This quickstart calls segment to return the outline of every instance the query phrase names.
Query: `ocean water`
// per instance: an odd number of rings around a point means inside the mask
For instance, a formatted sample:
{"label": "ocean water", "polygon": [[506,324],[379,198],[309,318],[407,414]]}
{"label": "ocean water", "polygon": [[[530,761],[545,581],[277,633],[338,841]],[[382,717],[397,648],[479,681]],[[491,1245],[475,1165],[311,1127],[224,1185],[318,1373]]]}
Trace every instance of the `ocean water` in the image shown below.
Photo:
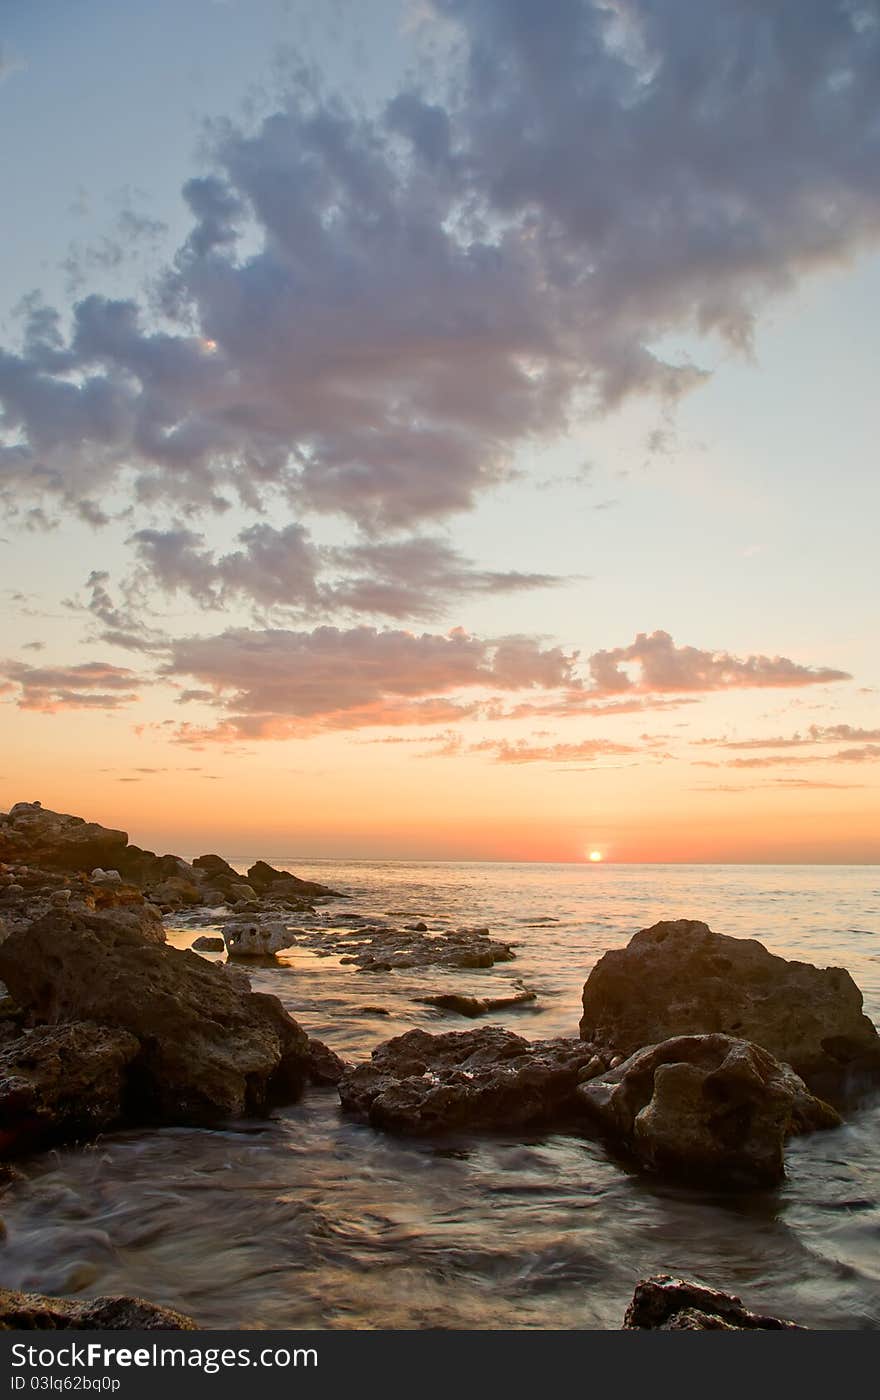
{"label": "ocean water", "polygon": [[[296,1328],[617,1328],[637,1279],[657,1270],[679,1273],[740,1293],[749,1304],[823,1329],[880,1327],[880,1101],[864,1106],[840,1129],[790,1143],[787,1182],[777,1191],[729,1195],[668,1186],[624,1170],[597,1143],[562,1134],[480,1136],[415,1142],[392,1139],[341,1115],[335,1090],[315,1090],[271,1120],[222,1131],[173,1129],[110,1134],[91,1146],[35,1157],[0,1203],[8,1234],[0,1249],[0,1279],[6,1286],[84,1296],[125,1290],[190,1312],[203,1327]],[[348,1058],[364,1058],[378,1042],[414,1026],[446,1031],[496,1022],[530,1038],[577,1034],[582,984],[599,955],[661,918],[699,917],[719,932],[757,938],[783,956],[848,968],[864,992],[867,1013],[880,1022],[880,867],[601,866],[307,861],[268,859],[349,894],[330,911],[425,918],[430,926],[480,925],[516,947],[516,961],[483,970],[414,969],[370,974],[302,949],[253,974],[254,988],[276,993],[305,1027]],[[538,993],[537,1003],[472,1022],[415,1004],[426,991],[450,989],[498,995],[519,979]],[[186,948],[199,931],[170,921],[169,941]]]}

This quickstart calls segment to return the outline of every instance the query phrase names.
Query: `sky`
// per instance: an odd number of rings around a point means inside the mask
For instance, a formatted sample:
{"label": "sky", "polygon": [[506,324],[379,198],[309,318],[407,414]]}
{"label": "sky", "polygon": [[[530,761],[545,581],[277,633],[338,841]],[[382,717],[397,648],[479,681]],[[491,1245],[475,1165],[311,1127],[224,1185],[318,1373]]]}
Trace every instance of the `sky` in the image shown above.
{"label": "sky", "polygon": [[0,810],[27,799],[124,828],[151,849],[313,858],[790,862],[880,862],[880,665],[877,643],[877,306],[880,295],[880,2],[872,0],[542,0],[163,0],[127,7],[110,0],[5,0],[0,12],[0,595]]}

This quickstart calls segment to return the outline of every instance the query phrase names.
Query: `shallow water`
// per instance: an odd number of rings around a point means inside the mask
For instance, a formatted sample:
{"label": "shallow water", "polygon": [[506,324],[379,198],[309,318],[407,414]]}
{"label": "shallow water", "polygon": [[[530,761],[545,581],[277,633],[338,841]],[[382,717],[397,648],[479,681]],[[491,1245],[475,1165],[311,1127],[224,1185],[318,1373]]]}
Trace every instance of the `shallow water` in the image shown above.
{"label": "shallow water", "polygon": [[[864,1108],[841,1129],[791,1143],[788,1181],[780,1191],[730,1196],[661,1186],[622,1170],[597,1144],[562,1135],[448,1139],[415,1143],[391,1139],[341,1117],[335,1091],[316,1091],[269,1122],[233,1131],[166,1130],[109,1135],[90,1147],[35,1158],[0,1205],[9,1236],[0,1249],[0,1279],[8,1286],[84,1296],[117,1291],[135,1292],[190,1313],[205,1327],[618,1327],[637,1278],[665,1269],[739,1291],[753,1307],[784,1313],[814,1327],[880,1327],[880,1102]],[[784,956],[848,967],[863,990],[867,1012],[880,1021],[880,871],[875,867],[664,867],[298,862],[272,861],[351,895],[328,910],[422,917],[432,926],[483,925],[516,947],[517,961],[482,970],[416,969],[370,974],[303,950],[253,974],[254,988],[275,992],[306,1027],[348,1058],[364,1057],[376,1043],[415,1025],[443,1031],[497,1022],[528,1036],[576,1035],[583,980],[599,955],[659,918],[700,917],[720,932],[756,937]],[[474,1022],[414,1004],[415,997],[440,988],[499,995],[518,978],[539,993],[538,1002]],[[201,929],[180,930],[169,940],[186,947]]]}

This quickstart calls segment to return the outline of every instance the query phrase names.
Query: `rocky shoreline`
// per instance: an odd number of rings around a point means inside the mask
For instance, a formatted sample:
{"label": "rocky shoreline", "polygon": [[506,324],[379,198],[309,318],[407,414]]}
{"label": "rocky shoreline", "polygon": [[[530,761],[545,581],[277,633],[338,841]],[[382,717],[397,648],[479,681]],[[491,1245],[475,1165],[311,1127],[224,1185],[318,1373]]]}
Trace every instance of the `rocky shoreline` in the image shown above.
{"label": "rocky shoreline", "polygon": [[[834,1127],[880,1080],[880,1040],[848,972],[778,958],[754,940],[721,936],[696,920],[662,921],[601,958],[585,980],[581,1023],[572,1037],[532,1041],[496,1025],[437,1034],[415,1029],[387,1040],[364,1062],[348,1065],[327,1045],[310,1037],[274,996],[252,991],[246,968],[298,947],[349,965],[354,975],[427,967],[480,970],[515,960],[515,951],[482,927],[440,929],[421,918],[401,926],[322,907],[340,893],[256,861],[244,877],[214,853],[189,862],[129,845],[127,834],[22,802],[0,817],[0,977],[7,991],[0,1004],[0,1170],[56,1144],[85,1142],[111,1127],[162,1124],[211,1125],[267,1114],[313,1088],[339,1093],[340,1110],[384,1133],[418,1137],[540,1129],[601,1139],[626,1170],[720,1189],[768,1191],[785,1179],[785,1145],[792,1136]],[[671,1283],[640,1283],[625,1326],[684,1329],[794,1326],[771,1318],[749,1322],[739,1300],[713,1306],[707,1290],[669,1300]],[[536,993],[518,983],[509,997],[440,993],[417,1000],[471,1018],[534,1002]],[[43,1316],[48,1301],[20,1303],[3,1294],[0,1326],[176,1326],[176,1322],[3,1322],[4,1314]],[[195,936],[188,951],[166,944],[163,914],[182,918]],[[69,1303],[75,1318],[95,1304]]]}

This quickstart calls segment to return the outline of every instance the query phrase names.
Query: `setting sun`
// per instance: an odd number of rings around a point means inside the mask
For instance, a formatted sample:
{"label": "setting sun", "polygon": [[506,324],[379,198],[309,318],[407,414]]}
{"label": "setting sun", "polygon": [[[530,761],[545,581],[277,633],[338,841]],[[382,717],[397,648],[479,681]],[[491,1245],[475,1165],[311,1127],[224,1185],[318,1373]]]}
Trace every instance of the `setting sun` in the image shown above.
{"label": "setting sun", "polygon": [[589,861],[596,863],[603,861],[603,856],[601,852],[597,850],[591,850],[589,853]]}

